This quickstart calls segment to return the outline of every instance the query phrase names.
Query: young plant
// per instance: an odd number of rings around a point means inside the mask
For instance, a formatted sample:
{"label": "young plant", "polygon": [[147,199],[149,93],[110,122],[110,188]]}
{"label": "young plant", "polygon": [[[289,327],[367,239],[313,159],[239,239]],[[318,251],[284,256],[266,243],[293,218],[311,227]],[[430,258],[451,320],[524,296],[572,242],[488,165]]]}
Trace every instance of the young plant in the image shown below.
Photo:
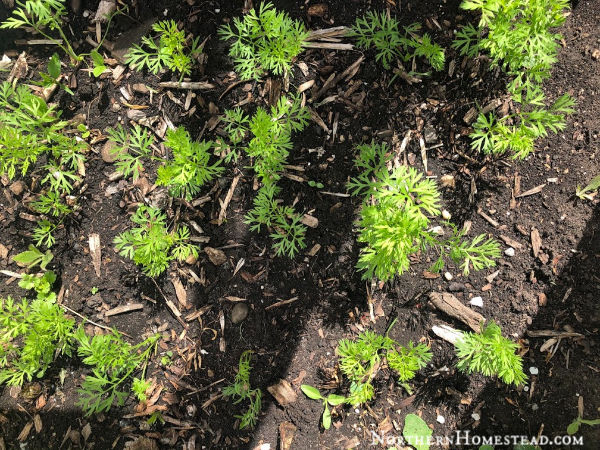
{"label": "young plant", "polygon": [[199,192],[201,187],[215,178],[221,175],[224,169],[220,165],[220,160],[211,165],[209,164],[210,154],[214,142],[200,142],[192,141],[190,135],[182,126],[174,130],[169,130],[166,137],[165,146],[171,149],[173,154],[173,159],[162,166],[158,168],[157,184],[169,186],[171,195],[184,198],[189,201]]}
{"label": "young plant", "polygon": [[114,145],[111,151],[116,157],[116,170],[126,178],[132,176],[134,183],[139,177],[144,168],[142,158],[151,158],[152,152],[152,147],[154,143],[154,138],[147,130],[136,124],[129,133],[119,124],[117,128],[107,130],[110,140]]}
{"label": "young plant", "polygon": [[496,242],[481,235],[469,242],[461,242],[462,234],[455,230],[452,237],[444,240],[432,231],[430,215],[439,215],[439,192],[434,181],[430,179],[425,179],[412,167],[400,166],[389,173],[386,166],[389,159],[386,144],[379,145],[373,144],[358,146],[359,153],[355,161],[356,167],[362,170],[359,176],[351,179],[347,185],[352,195],[364,195],[364,200],[360,215],[358,241],[366,244],[359,257],[357,267],[365,272],[362,278],[366,279],[376,277],[383,281],[388,281],[396,275],[400,275],[410,267],[410,256],[429,247],[436,249],[440,255],[432,269],[438,271],[443,268],[445,257],[449,256],[456,261],[463,261],[463,271],[468,275],[471,265],[476,269],[494,266],[494,259],[500,256],[499,246]]}
{"label": "young plant", "polygon": [[44,254],[34,246],[29,244],[28,250],[13,256],[13,261],[22,266],[30,269],[38,265],[40,266],[40,269],[45,271],[47,266],[52,260],[54,256],[50,250],[47,250]]}
{"label": "young plant", "polygon": [[[71,45],[64,31],[66,28],[63,19],[69,14],[65,5],[65,0],[16,0],[18,7],[14,9],[12,16],[0,24],[0,29],[30,28],[36,33],[40,34],[50,42],[63,50],[69,57],[73,65],[83,60],[88,54],[77,54]],[[105,28],[105,37],[113,17],[122,12],[122,9],[117,9],[107,17],[107,25]],[[104,40],[104,37],[97,45],[93,51],[97,52]],[[57,39],[52,34],[58,35]]]}
{"label": "young plant", "polygon": [[481,333],[464,333],[455,343],[455,351],[459,361],[457,365],[458,369],[466,373],[479,372],[486,376],[498,376],[505,384],[513,384],[517,386],[525,383],[527,377],[522,370],[522,357],[515,353],[519,349],[518,345],[503,337],[499,326],[492,321],[484,327],[482,323]]}
{"label": "young plant", "polygon": [[52,271],[48,271],[42,274],[38,274],[34,275],[30,274],[24,274],[22,279],[19,282],[19,287],[28,290],[34,290],[37,295],[37,299],[53,302],[56,300],[56,294],[52,291],[52,287],[56,279],[56,274]]}
{"label": "young plant", "polygon": [[70,94],[70,95],[74,95],[73,91],[69,87],[69,86],[61,82],[62,75],[61,72],[61,63],[58,54],[54,53],[50,59],[47,66],[47,72],[40,72],[40,74],[42,81],[35,84],[45,88],[50,88],[55,85],[57,85],[66,92]]}
{"label": "young plant", "polygon": [[132,69],[139,70],[146,68],[155,75],[165,67],[174,72],[179,72],[181,80],[185,76],[190,75],[192,70],[193,62],[202,52],[198,37],[192,39],[190,44],[188,44],[184,31],[180,30],[174,20],[166,20],[153,24],[152,29],[158,36],[158,42],[156,42],[156,37],[142,37],[142,46],[134,44],[126,56],[126,61]]}
{"label": "young plant", "polygon": [[303,24],[290,18],[285,12],[277,11],[269,1],[260,5],[258,12],[253,8],[241,19],[236,17],[233,19],[234,29],[228,24],[221,27],[218,32],[222,39],[232,41],[229,54],[233,59],[236,70],[242,80],[254,79],[259,81],[264,74],[270,71],[277,75],[289,74],[291,70],[291,61],[303,50],[303,44],[308,36],[308,32]]}
{"label": "young plant", "polygon": [[[96,413],[108,411],[116,401],[118,406],[122,406],[129,393],[122,388],[125,382],[132,381],[132,390],[140,401],[145,401],[145,392],[150,385],[144,380],[147,365],[152,353],[156,351],[160,334],[156,334],[135,345],[125,342],[120,334],[115,329],[107,334],[97,334],[90,339],[83,327],[79,327],[73,336],[78,344],[78,355],[83,358],[83,362],[91,367],[92,373],[86,376],[79,392],[80,398],[77,405],[82,407],[86,416]],[[131,379],[133,374],[141,368],[141,377]]]}
{"label": "young plant", "polygon": [[156,277],[165,271],[172,260],[183,261],[191,255],[198,257],[198,249],[195,245],[188,243],[190,236],[189,228],[182,226],[176,227],[170,232],[166,225],[166,216],[157,208],[143,205],[139,207],[130,220],[139,226],[123,233],[114,239],[115,248],[121,255],[130,258],[138,265],[142,266],[143,273],[151,277]]}
{"label": "young plant", "polygon": [[240,357],[238,371],[233,384],[227,386],[222,390],[223,396],[232,398],[235,405],[245,400],[249,402],[248,410],[242,415],[234,416],[240,420],[239,429],[243,429],[248,427],[253,428],[257,423],[261,407],[262,393],[261,389],[252,389],[250,382],[250,374],[251,366],[250,366],[252,351],[248,350],[243,352]]}
{"label": "young plant", "polygon": [[404,28],[404,33],[400,33],[398,21],[383,12],[379,13],[369,11],[366,15],[357,19],[349,34],[356,38],[358,47],[367,49],[372,47],[376,48],[376,60],[381,62],[385,69],[390,69],[392,62],[397,58],[407,61],[417,57],[423,57],[437,71],[443,70],[445,63],[445,52],[439,45],[433,42],[427,33],[420,37],[416,32],[421,28],[419,24],[414,23]]}
{"label": "young plant", "polygon": [[35,211],[52,216],[58,220],[58,224],[44,218],[39,223],[33,234],[37,245],[52,246],[55,241],[52,233],[60,223],[73,209],[64,202],[65,197],[71,194],[75,183],[81,180],[78,172],[85,162],[83,154],[86,148],[85,143],[66,135],[67,122],[59,120],[60,112],[30,91],[27,87],[20,85],[13,87],[11,83],[3,82],[0,86],[0,172],[12,179],[18,174],[24,177],[42,155],[48,156],[44,168],[46,174],[40,182],[44,188],[37,201],[31,205]]}
{"label": "young plant", "polygon": [[280,178],[292,147],[291,134],[302,130],[308,122],[309,114],[298,98],[289,101],[284,96],[268,111],[259,107],[253,117],[249,118],[238,109],[226,112],[224,120],[233,147],[232,152],[237,154],[245,139],[249,134],[252,138],[244,149],[254,162],[253,169],[263,185],[254,200],[254,207],[246,216],[245,223],[249,224],[251,230],[259,232],[263,225],[274,230],[270,235],[274,240],[273,247],[277,256],[286,255],[291,258],[295,256],[299,250],[305,247],[304,236],[306,228],[301,222],[302,218],[292,207],[279,205],[276,196],[282,191],[276,184]]}
{"label": "young plant", "polygon": [[359,335],[354,341],[346,339],[340,340],[337,350],[339,357],[339,368],[351,382],[350,393],[347,398],[347,402],[353,405],[362,404],[372,399],[374,395],[374,388],[371,382],[376,375],[380,367],[382,358],[386,358],[389,368],[397,373],[400,384],[410,392],[410,388],[407,383],[415,376],[417,371],[425,367],[432,357],[430,350],[426,345],[409,342],[408,346],[404,347],[386,335],[382,336],[367,330]]}
{"label": "young plant", "polygon": [[586,199],[591,201],[597,193],[598,188],[600,188],[600,175],[598,175],[592,179],[589,184],[582,188],[577,184],[576,195],[579,199],[584,200]]}
{"label": "young plant", "polygon": [[26,381],[42,377],[56,356],[60,354],[71,355],[71,339],[74,320],[66,317],[61,307],[54,303],[53,299],[48,296],[40,296],[31,302],[24,299],[19,303],[10,298],[0,300],[0,384],[5,383],[9,385],[21,385]]}
{"label": "young plant", "polygon": [[533,151],[535,139],[548,135],[548,130],[556,133],[565,128],[565,116],[573,112],[574,100],[566,93],[548,107],[540,84],[550,76],[550,69],[557,60],[557,51],[562,37],[553,30],[562,24],[566,16],[563,12],[570,7],[568,0],[466,0],[460,5],[463,9],[482,12],[477,31],[472,25],[467,25],[459,32],[453,45],[461,54],[473,57],[483,50],[489,53],[493,65],[502,67],[512,79],[507,88],[513,100],[523,105],[516,114],[500,118],[480,114],[474,126],[471,146],[475,150],[490,154],[503,154],[512,150],[514,158],[523,159]]}
{"label": "young plant", "polygon": [[578,414],[572,423],[568,425],[567,430],[566,430],[569,435],[573,435],[577,433],[581,425],[585,425],[592,426],[600,425],[600,418],[596,419],[584,419],[583,416],[584,412],[583,397],[579,397],[578,404]]}
{"label": "young plant", "polygon": [[339,405],[345,403],[347,399],[341,395],[331,394],[326,397],[323,396],[318,389],[312,386],[303,384],[301,385],[301,389],[306,396],[311,399],[316,400],[321,400],[324,408],[322,416],[322,424],[324,429],[327,430],[331,427],[331,412],[329,408],[330,406],[334,407]]}

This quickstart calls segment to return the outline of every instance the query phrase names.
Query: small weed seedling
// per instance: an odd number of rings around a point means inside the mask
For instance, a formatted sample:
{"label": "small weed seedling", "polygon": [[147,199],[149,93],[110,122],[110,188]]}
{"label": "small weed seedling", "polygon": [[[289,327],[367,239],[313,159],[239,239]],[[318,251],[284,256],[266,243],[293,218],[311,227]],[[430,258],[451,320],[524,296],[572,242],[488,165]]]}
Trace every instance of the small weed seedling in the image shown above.
{"label": "small weed seedling", "polygon": [[[98,51],[108,32],[112,19],[118,14],[122,13],[124,9],[117,9],[107,17],[107,24],[104,28],[104,36],[91,53],[76,54],[64,31],[67,28],[63,22],[68,13],[64,0],[16,0],[18,7],[14,9],[12,16],[0,24],[0,28],[10,29],[21,28],[31,28],[36,33],[41,35],[49,41],[63,50],[69,57],[72,65],[82,62],[86,56],[92,56],[93,72],[96,77],[104,71],[104,62]],[[58,38],[52,37],[53,33],[57,34]]]}
{"label": "small weed seedling", "polygon": [[400,384],[409,392],[412,392],[407,383],[415,376],[417,371],[425,367],[432,357],[430,350],[426,345],[409,343],[407,347],[402,346],[386,335],[382,336],[367,330],[360,334],[354,341],[343,339],[339,341],[337,352],[339,356],[339,368],[351,382],[350,393],[347,397],[347,402],[353,405],[359,405],[372,399],[374,395],[374,388],[371,382],[376,375],[380,367],[382,358],[386,358],[389,368],[397,373]]}
{"label": "small weed seedling", "polygon": [[129,133],[119,124],[117,128],[106,130],[110,140],[114,145],[111,151],[116,157],[116,170],[126,178],[131,176],[134,182],[139,178],[140,174],[144,169],[143,162],[143,158],[152,158],[152,147],[154,143],[154,138],[147,130],[136,124]]}
{"label": "small weed seedling", "polygon": [[189,229],[184,226],[180,226],[171,231],[166,228],[166,216],[157,208],[143,205],[139,207],[130,220],[139,226],[116,236],[114,242],[116,249],[121,255],[129,258],[142,267],[143,273],[151,277],[156,277],[166,270],[173,259],[183,261],[191,255],[198,257],[198,248],[188,242],[190,235]]}
{"label": "small weed seedling", "polygon": [[251,366],[250,366],[252,351],[248,350],[242,353],[239,362],[238,372],[236,375],[234,383],[222,389],[223,396],[232,398],[235,405],[245,400],[249,400],[249,406],[246,412],[242,415],[234,416],[240,420],[239,428],[242,429],[249,427],[253,428],[257,423],[261,407],[262,393],[261,389],[252,389],[250,382],[250,374]]}
{"label": "small weed seedling", "polygon": [[[82,407],[86,416],[96,413],[108,411],[116,401],[117,406],[122,406],[129,392],[123,390],[123,384],[128,381],[132,381],[131,389],[139,401],[146,401],[145,392],[150,384],[144,379],[148,361],[156,349],[161,334],[153,335],[136,345],[132,345],[124,341],[120,334],[115,329],[107,334],[97,334],[90,339],[83,327],[79,327],[73,336],[78,344],[78,355],[83,358],[83,362],[91,367],[93,373],[86,376],[79,392],[80,398],[77,405]],[[141,377],[131,379],[132,375],[141,367]]]}
{"label": "small weed seedling", "polygon": [[16,303],[12,298],[0,299],[0,384],[5,383],[9,385],[22,385],[24,381],[30,381],[43,376],[56,356],[60,354],[71,355],[71,338],[74,321],[64,315],[62,308],[56,304],[51,296],[40,296],[31,302],[24,299]]}
{"label": "small weed seedling", "polygon": [[484,327],[482,324],[481,333],[465,333],[455,342],[455,351],[459,361],[457,365],[458,369],[466,373],[479,372],[486,376],[498,376],[505,384],[523,385],[527,379],[522,368],[522,357],[515,353],[518,349],[518,345],[503,337],[499,326],[492,321]]}
{"label": "small weed seedling", "polygon": [[331,425],[331,412],[329,408],[330,406],[334,407],[344,403],[348,400],[344,397],[336,394],[331,394],[325,397],[320,393],[318,389],[312,386],[303,384],[301,385],[301,389],[306,396],[311,399],[316,400],[321,400],[323,404],[324,408],[322,416],[322,424],[324,429],[328,430]]}
{"label": "small weed seedling", "polygon": [[13,257],[13,261],[22,266],[30,269],[38,265],[40,266],[40,269],[45,271],[47,266],[52,260],[54,256],[50,250],[47,250],[44,254],[34,246],[29,244],[28,250],[18,254]]}
{"label": "small weed seedling", "polygon": [[154,37],[143,37],[141,46],[136,44],[131,48],[126,57],[126,61],[134,70],[142,70],[146,67],[151,73],[156,74],[163,69],[166,68],[174,72],[179,72],[181,80],[184,76],[190,75],[194,60],[202,53],[202,49],[199,43],[199,38],[192,39],[190,44],[188,45],[184,31],[180,30],[174,20],[167,20],[153,24],[152,28],[154,32],[158,34],[158,43]]}
{"label": "small weed seedling", "polygon": [[463,55],[474,57],[482,50],[489,53],[493,65],[501,67],[513,78],[508,87],[513,100],[523,105],[518,112],[509,116],[498,118],[492,113],[487,116],[480,114],[474,126],[471,145],[474,150],[490,154],[503,154],[512,150],[514,158],[525,158],[533,151],[535,139],[547,136],[549,130],[555,133],[565,128],[565,116],[573,112],[574,101],[568,93],[558,98],[550,107],[546,107],[546,99],[540,84],[550,76],[550,68],[556,61],[561,35],[552,31],[564,22],[569,4],[568,0],[466,0],[460,5],[463,9],[482,12],[478,29],[469,24],[457,33],[453,46]]}
{"label": "small weed seedling", "polygon": [[157,184],[169,186],[170,193],[175,196],[184,198],[189,201],[198,193],[201,187],[223,173],[220,160],[210,166],[209,161],[213,142],[200,142],[192,141],[190,135],[182,126],[174,130],[169,130],[166,137],[165,146],[172,150],[173,159],[162,166],[158,168]]}
{"label": "small weed seedling", "polygon": [[[309,116],[307,109],[302,107],[299,99],[289,100],[284,96],[268,111],[259,107],[253,117],[249,118],[239,109],[226,111],[224,119],[226,124],[225,129],[232,145],[231,154],[239,154],[238,147],[242,146],[245,138],[249,135],[252,137],[244,151],[254,160],[253,169],[263,185],[254,200],[254,207],[246,216],[245,223],[249,224],[252,231],[260,232],[262,225],[272,229],[273,247],[277,256],[286,255],[291,258],[295,256],[299,250],[305,247],[304,236],[306,228],[301,222],[302,217],[290,206],[281,206],[275,198],[282,191],[276,184],[280,178],[292,147],[291,134],[301,130],[306,126]],[[225,143],[219,145],[224,148]]]}
{"label": "small weed seedling", "polygon": [[277,11],[270,2],[261,4],[257,13],[254,8],[249,11],[241,21],[238,17],[233,18],[234,30],[229,23],[221,27],[218,32],[222,39],[232,41],[229,54],[233,59],[236,70],[242,80],[259,79],[266,73],[270,71],[277,75],[289,74],[291,70],[291,62],[302,50],[304,42],[308,36],[305,26],[301,22],[293,20],[284,12]]}
{"label": "small weed seedling", "polygon": [[580,396],[578,400],[578,414],[572,423],[568,425],[567,430],[566,430],[569,435],[573,435],[577,433],[581,425],[585,425],[592,426],[600,425],[600,418],[596,419],[583,419],[584,410],[583,397]]}
{"label": "small weed seedling", "polygon": [[443,70],[445,63],[445,52],[439,45],[432,42],[431,37],[426,33],[421,37],[417,33],[421,28],[419,24],[414,23],[404,28],[404,35],[399,30],[399,25],[396,19],[387,16],[384,12],[378,13],[369,11],[365,16],[356,20],[355,24],[351,29],[350,36],[357,38],[357,47],[368,49],[372,47],[376,49],[376,60],[381,62],[385,69],[390,69],[393,59],[400,58],[405,62],[415,58],[424,57],[434,70],[438,71]]}
{"label": "small weed seedling", "polygon": [[600,187],[600,175],[598,175],[592,179],[589,184],[582,188],[578,185],[576,191],[576,195],[579,199],[584,200],[593,200],[597,193],[597,191]]}
{"label": "small weed seedling", "polygon": [[358,241],[367,244],[361,252],[357,267],[365,272],[362,278],[371,278],[376,277],[383,281],[388,281],[396,275],[400,275],[410,267],[409,257],[428,247],[434,247],[440,254],[432,269],[436,271],[442,270],[446,255],[456,262],[462,262],[463,273],[468,274],[472,265],[475,270],[495,265],[494,259],[500,256],[499,244],[491,239],[485,239],[485,235],[478,236],[471,241],[462,241],[463,234],[450,224],[454,235],[448,239],[442,239],[431,230],[429,215],[439,215],[439,193],[435,182],[430,179],[425,179],[412,167],[399,166],[390,174],[385,166],[390,158],[385,144],[380,145],[372,144],[358,146],[359,153],[355,161],[356,167],[361,170],[360,176],[350,179],[348,187],[352,195],[363,195],[365,200],[361,209]]}

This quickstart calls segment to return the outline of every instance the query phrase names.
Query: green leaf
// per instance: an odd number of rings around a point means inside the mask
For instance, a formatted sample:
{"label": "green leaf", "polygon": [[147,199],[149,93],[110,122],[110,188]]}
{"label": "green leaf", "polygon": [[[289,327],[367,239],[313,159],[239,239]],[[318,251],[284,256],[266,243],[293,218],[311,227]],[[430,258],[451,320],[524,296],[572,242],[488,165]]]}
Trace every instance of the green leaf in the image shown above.
{"label": "green leaf", "polygon": [[318,389],[312,386],[303,384],[302,386],[301,384],[301,389],[306,396],[312,399],[317,400],[325,398],[321,395],[321,394]]}
{"label": "green leaf", "polygon": [[403,431],[403,435],[408,444],[416,448],[416,450],[428,450],[430,446],[428,442],[433,433],[425,421],[415,414],[408,414],[405,418],[405,422]]}
{"label": "green leaf", "polygon": [[48,65],[48,74],[55,80],[56,80],[60,77],[61,73],[61,67],[60,60],[57,54],[55,52],[50,59]]}
{"label": "green leaf", "polygon": [[327,404],[328,403],[325,403],[325,407],[322,418],[322,421],[324,429],[328,430],[330,428],[331,424],[331,413]]}
{"label": "green leaf", "polygon": [[94,68],[92,72],[95,77],[99,77],[106,69],[105,63],[103,58],[97,50],[93,50],[90,54],[94,65]]}
{"label": "green leaf", "polygon": [[346,402],[346,398],[343,396],[338,395],[334,394],[330,394],[327,398],[327,403],[333,406],[336,406],[342,404]]}
{"label": "green leaf", "polygon": [[578,419],[575,419],[572,423],[568,425],[567,429],[567,433],[570,435],[572,435],[578,432],[580,425],[580,423]]}
{"label": "green leaf", "polygon": [[494,450],[494,447],[491,445],[486,445],[488,444],[484,445],[483,445],[479,447],[479,450]]}

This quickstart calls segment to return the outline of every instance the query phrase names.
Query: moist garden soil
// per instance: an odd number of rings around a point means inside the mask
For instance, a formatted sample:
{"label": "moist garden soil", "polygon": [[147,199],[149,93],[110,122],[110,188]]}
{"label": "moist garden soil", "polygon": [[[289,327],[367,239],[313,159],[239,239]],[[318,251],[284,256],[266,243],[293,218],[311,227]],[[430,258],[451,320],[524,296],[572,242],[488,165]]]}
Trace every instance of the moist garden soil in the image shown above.
{"label": "moist garden soil", "polygon": [[[278,78],[238,84],[225,44],[215,35],[217,27],[242,13],[251,1],[189,1],[134,2],[127,17],[118,17],[107,38],[112,42],[147,19],[169,17],[205,42],[206,61],[191,79],[213,83],[215,89],[198,91],[166,90],[158,84],[171,78],[126,70],[116,78],[110,72],[95,80],[82,68],[72,73],[73,97],[59,90],[52,97],[68,120],[82,115],[94,138],[117,124],[154,118],[185,126],[195,139],[214,139],[220,131],[216,118],[225,110],[240,104],[248,113],[267,104],[288,88],[292,93],[304,82],[315,80],[304,96],[319,118],[295,136],[288,177],[282,179],[283,200],[319,220],[307,230],[306,249],[294,259],[273,257],[267,232],[251,233],[244,221],[257,189],[247,158],[229,165],[223,177],[200,193],[200,203],[172,201],[155,185],[155,167],[151,163],[138,183],[111,178],[115,167],[101,158],[102,138],[90,146],[76,214],[59,230],[51,269],[57,272],[61,303],[99,324],[118,328],[136,341],[157,330],[164,336],[147,374],[155,381],[150,405],[139,407],[132,400],[108,413],[85,418],[74,402],[86,368],[75,358],[59,358],[44,378],[18,389],[4,387],[0,402],[0,448],[122,448],[136,442],[132,448],[289,448],[279,441],[282,427],[293,431],[292,448],[370,448],[373,432],[400,437],[406,413],[419,414],[434,430],[434,436],[454,436],[457,430],[475,435],[561,436],[577,414],[578,399],[583,398],[586,419],[599,417],[600,325],[598,260],[600,253],[598,202],[577,200],[575,190],[600,172],[600,1],[576,1],[564,27],[559,59],[544,89],[551,100],[568,91],[578,102],[565,130],[537,143],[537,151],[525,161],[484,158],[469,151],[468,110],[498,101],[498,108],[511,107],[505,93],[506,78],[483,55],[475,60],[462,59],[450,46],[455,29],[475,19],[459,9],[459,1],[275,1],[276,6],[315,29],[351,24],[370,9],[389,10],[405,25],[418,21],[446,51],[446,69],[411,84],[382,69],[371,52],[308,49],[297,58],[289,85]],[[354,226],[361,200],[346,196],[346,181],[356,174],[353,163],[355,145],[372,141],[389,143],[397,159],[446,182],[443,192],[444,205],[458,226],[470,226],[470,237],[485,232],[514,250],[514,256],[503,255],[495,268],[463,276],[455,265],[445,267],[453,279],[428,273],[434,254],[417,254],[409,271],[385,286],[363,280],[355,268],[359,250]],[[362,408],[336,407],[330,431],[320,427],[321,404],[302,395],[299,385],[308,384],[342,395],[349,388],[337,369],[336,343],[369,328],[383,334],[395,320],[389,335],[400,343],[423,341],[432,346],[433,360],[413,381],[410,396],[384,367],[375,379],[376,398]],[[434,309],[427,300],[430,292],[451,292],[466,306],[472,297],[482,297],[483,308],[472,307],[501,325],[504,334],[520,342],[529,381],[526,388],[508,387],[491,378],[457,372],[452,346],[431,333],[432,325],[447,324],[463,330],[465,325]],[[192,224],[193,235],[221,259],[213,259],[204,250],[194,264],[179,264],[153,281],[113,250],[113,238],[130,227],[130,214],[139,203],[163,204],[171,220]],[[7,251],[0,260],[0,269],[19,271],[10,258],[28,247],[35,219],[27,205],[36,191],[40,173],[33,172],[20,186],[3,179],[0,215],[0,242]],[[263,391],[263,407],[255,430],[237,430],[245,406],[221,397],[221,388],[233,381],[242,351],[253,350],[251,385]],[[24,50],[29,68],[21,82],[37,78],[53,48],[16,45],[14,39],[28,39],[24,33],[3,33],[0,48],[14,60]],[[85,37],[95,35],[83,13],[96,10],[97,2],[71,2],[70,32],[86,51]],[[284,379],[298,396],[282,407],[267,390]],[[94,270],[88,246],[89,235],[98,233],[103,251],[99,276]],[[581,426],[584,448],[598,448],[600,428]],[[363,56],[355,74],[322,91],[331,74],[339,75]],[[16,280],[5,275],[0,284],[1,295],[23,296]],[[111,316],[104,314],[116,306],[141,303],[142,309]],[[539,330],[580,333],[550,342]],[[247,318],[233,324],[232,310],[248,306]],[[152,410],[160,411],[166,423],[146,424]],[[172,351],[172,364],[160,365],[160,358]],[[234,180],[238,180],[228,205],[225,200]],[[324,184],[322,189],[308,186],[308,179]],[[226,219],[219,225],[218,217],[225,203]],[[109,66],[116,71],[120,62],[108,59]],[[140,83],[156,91],[151,95],[139,87]],[[408,145],[398,152],[409,131]],[[449,443],[434,448],[457,448]]]}

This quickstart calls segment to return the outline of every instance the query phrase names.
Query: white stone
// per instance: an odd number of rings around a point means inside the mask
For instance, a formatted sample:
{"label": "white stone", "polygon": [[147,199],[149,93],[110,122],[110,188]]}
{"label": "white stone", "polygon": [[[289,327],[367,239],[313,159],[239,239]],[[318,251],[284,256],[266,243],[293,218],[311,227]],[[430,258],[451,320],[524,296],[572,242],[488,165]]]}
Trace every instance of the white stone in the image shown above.
{"label": "white stone", "polygon": [[480,414],[479,414],[475,412],[471,414],[471,416],[473,420],[477,421],[481,419]]}
{"label": "white stone", "polygon": [[511,247],[508,247],[504,252],[505,255],[511,257],[513,257],[515,254],[515,249]]}
{"label": "white stone", "polygon": [[439,415],[437,417],[437,422],[442,423],[440,424],[444,424],[445,422],[445,418],[443,416]]}
{"label": "white stone", "polygon": [[478,296],[477,297],[473,297],[469,302],[471,305],[479,307],[483,307],[483,301],[482,297]]}
{"label": "white stone", "polygon": [[445,272],[444,275],[444,276],[447,281],[451,281],[453,279],[453,275],[449,272]]}
{"label": "white stone", "polygon": [[529,371],[531,375],[538,375],[539,371],[540,370],[536,367],[533,366],[529,368]]}

